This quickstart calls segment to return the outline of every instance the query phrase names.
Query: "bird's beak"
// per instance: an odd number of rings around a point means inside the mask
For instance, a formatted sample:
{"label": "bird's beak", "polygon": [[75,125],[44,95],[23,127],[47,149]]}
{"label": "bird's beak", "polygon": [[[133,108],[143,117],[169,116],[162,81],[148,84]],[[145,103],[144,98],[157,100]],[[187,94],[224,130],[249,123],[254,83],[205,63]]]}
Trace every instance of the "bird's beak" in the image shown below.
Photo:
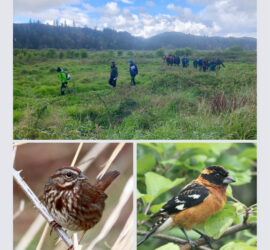
{"label": "bird's beak", "polygon": [[78,179],[83,180],[87,180],[89,178],[87,176],[82,173],[80,173],[80,176],[79,174]]}
{"label": "bird's beak", "polygon": [[223,181],[224,184],[228,184],[234,182],[235,182],[235,180],[232,176],[228,175]]}

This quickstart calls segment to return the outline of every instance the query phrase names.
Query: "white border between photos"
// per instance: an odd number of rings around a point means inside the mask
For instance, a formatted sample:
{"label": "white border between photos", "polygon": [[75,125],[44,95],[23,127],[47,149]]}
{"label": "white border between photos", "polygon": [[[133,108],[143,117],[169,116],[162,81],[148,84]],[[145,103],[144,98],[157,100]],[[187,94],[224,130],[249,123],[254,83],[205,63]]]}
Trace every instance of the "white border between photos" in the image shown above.
{"label": "white border between photos", "polygon": [[0,195],[0,219],[1,225],[0,229],[1,241],[1,249],[7,249],[5,250],[13,249],[13,203],[12,184],[13,186],[12,169],[12,123],[13,119],[12,116],[13,112],[12,111],[12,64],[13,56],[12,50],[13,42],[12,33],[13,11],[13,1],[11,0],[1,2],[0,17],[1,34],[0,45],[0,52],[1,92],[0,90],[1,95],[0,99],[1,117],[0,125],[1,137],[0,150],[1,154]]}

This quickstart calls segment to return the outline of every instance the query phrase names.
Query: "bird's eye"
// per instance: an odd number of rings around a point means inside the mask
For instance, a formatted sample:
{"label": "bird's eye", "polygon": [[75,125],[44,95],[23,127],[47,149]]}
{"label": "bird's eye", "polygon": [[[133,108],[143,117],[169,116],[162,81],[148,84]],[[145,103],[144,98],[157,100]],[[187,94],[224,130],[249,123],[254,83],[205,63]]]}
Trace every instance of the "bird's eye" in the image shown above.
{"label": "bird's eye", "polygon": [[72,172],[68,172],[66,175],[67,177],[71,177],[72,174],[70,173]]}

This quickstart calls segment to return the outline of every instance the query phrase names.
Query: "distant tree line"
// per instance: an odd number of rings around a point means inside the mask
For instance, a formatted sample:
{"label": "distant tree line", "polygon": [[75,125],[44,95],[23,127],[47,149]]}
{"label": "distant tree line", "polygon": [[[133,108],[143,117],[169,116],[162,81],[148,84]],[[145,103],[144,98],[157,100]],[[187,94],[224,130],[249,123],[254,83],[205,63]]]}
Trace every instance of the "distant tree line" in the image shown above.
{"label": "distant tree line", "polygon": [[118,32],[111,29],[105,29],[101,31],[95,29],[75,27],[75,25],[72,27],[65,25],[49,25],[38,22],[24,24],[13,24],[14,48],[41,49],[47,48],[66,49],[85,49],[104,50],[108,49],[121,50],[156,50],[160,48],[169,49],[184,48],[188,47],[193,49],[206,50],[222,50],[234,46],[239,46],[246,50],[256,50],[257,42],[255,38],[233,38],[198,36],[191,35],[175,32],[168,32],[157,35],[147,39],[133,36],[127,32]]}

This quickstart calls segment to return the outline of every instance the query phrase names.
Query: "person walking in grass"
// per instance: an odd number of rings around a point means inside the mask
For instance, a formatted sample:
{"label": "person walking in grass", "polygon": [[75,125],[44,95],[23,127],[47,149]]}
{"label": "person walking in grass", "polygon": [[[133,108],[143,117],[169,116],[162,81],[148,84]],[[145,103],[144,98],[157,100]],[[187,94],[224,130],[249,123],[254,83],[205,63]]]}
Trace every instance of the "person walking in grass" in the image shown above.
{"label": "person walking in grass", "polygon": [[64,95],[65,94],[65,90],[67,87],[68,81],[66,73],[59,67],[58,66],[57,71],[59,74],[59,78],[61,82],[61,95]]}
{"label": "person walking in grass", "polygon": [[138,73],[138,69],[136,65],[133,61],[134,60],[130,60],[129,62],[130,64],[129,69],[131,77],[131,85],[136,85],[135,81],[135,77]]}
{"label": "person walking in grass", "polygon": [[118,70],[115,64],[115,62],[111,62],[111,69],[109,83],[111,85],[114,87],[116,87],[116,83],[118,75]]}

